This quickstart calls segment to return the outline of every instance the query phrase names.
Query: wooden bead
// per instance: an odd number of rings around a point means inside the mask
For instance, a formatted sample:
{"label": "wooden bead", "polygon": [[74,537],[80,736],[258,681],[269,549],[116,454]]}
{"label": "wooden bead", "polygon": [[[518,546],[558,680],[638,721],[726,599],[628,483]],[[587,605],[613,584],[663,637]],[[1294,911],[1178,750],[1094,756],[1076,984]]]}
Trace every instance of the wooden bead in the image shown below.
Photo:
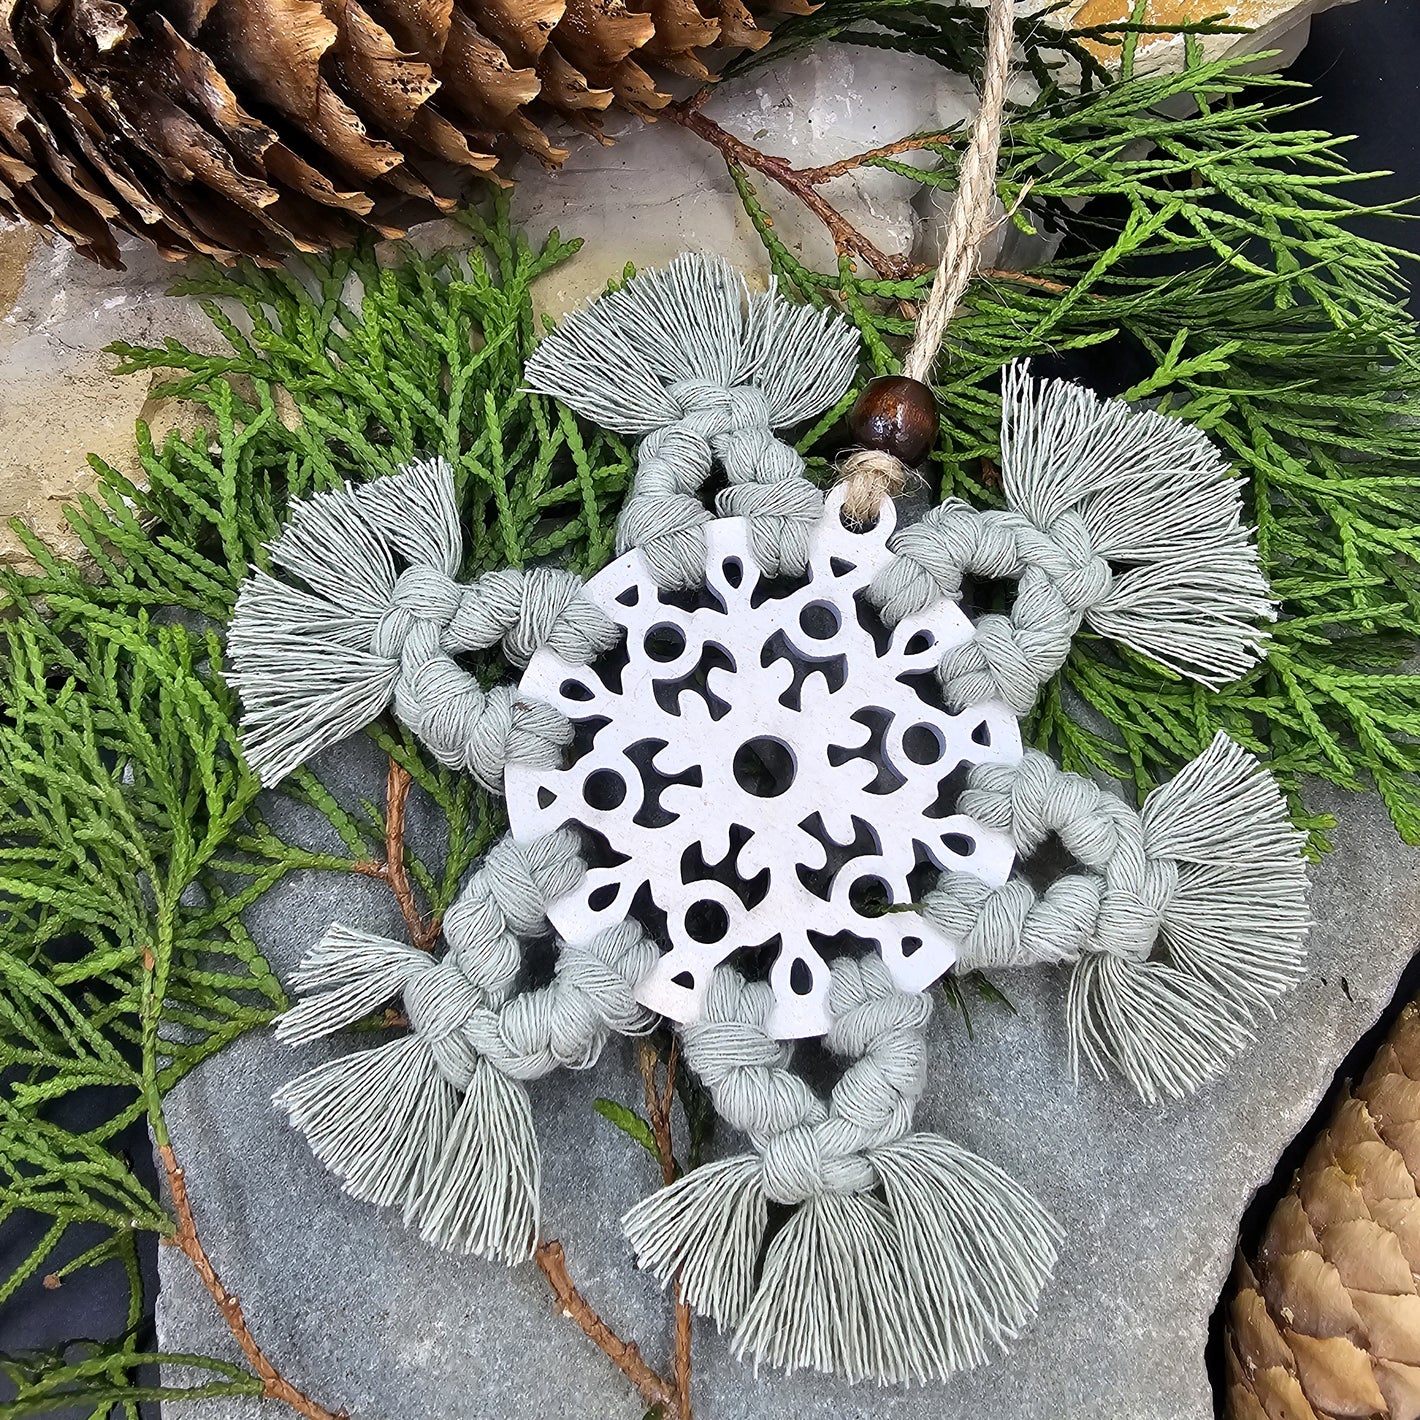
{"label": "wooden bead", "polygon": [[908,466],[918,466],[934,444],[940,426],[937,404],[930,387],[916,380],[902,376],[880,376],[871,380],[857,399],[848,417],[849,427],[856,442],[862,447],[889,453]]}

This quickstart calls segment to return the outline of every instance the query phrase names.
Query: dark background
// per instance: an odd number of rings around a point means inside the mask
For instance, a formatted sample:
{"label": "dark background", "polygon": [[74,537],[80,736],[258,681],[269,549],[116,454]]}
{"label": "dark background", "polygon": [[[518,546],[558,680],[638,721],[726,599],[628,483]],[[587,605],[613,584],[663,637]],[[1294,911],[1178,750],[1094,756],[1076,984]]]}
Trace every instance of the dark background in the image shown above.
{"label": "dark background", "polygon": [[[1356,171],[1389,170],[1369,184],[1369,203],[1406,202],[1420,194],[1420,4],[1415,0],[1359,0],[1314,18],[1310,43],[1288,73],[1313,85],[1316,103],[1297,119],[1298,124],[1356,136],[1343,152]],[[1377,218],[1357,224],[1364,234],[1420,254],[1420,221]],[[1410,271],[1412,315],[1420,316],[1420,268]],[[1192,0],[1201,15],[1210,8],[1209,0]]]}
{"label": "dark background", "polygon": [[[1316,102],[1295,122],[1357,137],[1346,152],[1357,170],[1390,169],[1371,183],[1369,201],[1377,204],[1409,200],[1420,190],[1420,0],[1361,0],[1316,18],[1310,43],[1290,72],[1314,86]],[[123,1329],[122,1284],[114,1267],[81,1276],[55,1292],[43,1289],[37,1278],[0,1306],[0,1350],[52,1345],[77,1336],[107,1337]],[[0,1276],[33,1248],[40,1234],[21,1219],[0,1226]],[[1366,234],[1420,254],[1420,223],[1376,218],[1361,224]],[[1360,1067],[1369,1059],[1387,1022],[1358,1046],[1353,1058]],[[1396,1001],[1403,1004],[1420,986],[1420,964],[1408,972]],[[140,1133],[128,1142],[136,1160],[146,1157],[146,1140]],[[1200,18],[1211,12],[1210,0],[1193,0]],[[1253,1226],[1268,1198],[1264,1195],[1246,1221]],[[1278,1183],[1290,1174],[1292,1163],[1284,1159]],[[1412,294],[1411,311],[1420,318],[1420,300]],[[148,1238],[150,1268],[155,1247]]]}

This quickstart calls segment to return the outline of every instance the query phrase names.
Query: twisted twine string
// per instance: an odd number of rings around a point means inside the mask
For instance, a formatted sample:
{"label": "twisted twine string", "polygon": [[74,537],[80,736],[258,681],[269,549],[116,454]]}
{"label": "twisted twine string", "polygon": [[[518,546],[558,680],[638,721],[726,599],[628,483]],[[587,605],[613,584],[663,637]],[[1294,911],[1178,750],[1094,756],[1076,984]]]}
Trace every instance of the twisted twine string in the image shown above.
{"label": "twisted twine string", "polygon": [[719,515],[747,517],[754,555],[771,574],[798,575],[807,569],[809,535],[822,511],[823,495],[804,475],[805,461],[792,447],[773,436],[768,401],[762,391],[750,385],[731,387],[704,380],[680,382],[670,390],[684,411],[679,419],[649,433],[639,446],[637,477],[618,524],[618,551],[641,548],[659,585],[672,589],[692,588],[704,583],[705,543],[702,527],[712,516],[697,494],[718,458],[730,482],[716,500]]}
{"label": "twisted twine string", "polygon": [[349,1194],[378,1206],[397,1206],[433,1245],[514,1260],[528,1256],[537,1238],[539,1154],[526,1093],[519,1084],[563,1068],[585,1069],[596,1061],[609,1035],[644,1033],[653,1019],[634,999],[634,988],[658,954],[637,923],[628,921],[584,943],[561,947],[553,980],[536,990],[516,992],[524,939],[547,931],[546,906],[574,887],[584,871],[576,834],[564,829],[523,847],[506,836],[492,848],[444,919],[448,951],[441,959],[401,942],[335,925],[307,956],[292,983],[303,998],[278,1021],[277,1038],[291,1044],[317,1039],[349,1026],[398,995],[412,1027],[409,1036],[325,1062],[282,1087],[275,1098]]}
{"label": "twisted twine string", "polygon": [[[681,1028],[688,1062],[711,1091],[718,1113],[749,1137],[755,1151],[701,1167],[631,1209],[624,1226],[640,1261],[664,1282],[676,1277],[689,1304],[734,1332],[734,1350],[779,1366],[903,1384],[938,1378],[986,1359],[990,1346],[1003,1346],[1023,1328],[1054,1265],[1058,1227],[1033,1198],[993,1165],[940,1136],[911,1133],[914,1108],[926,1084],[925,1035],[932,1002],[926,993],[899,990],[879,957],[834,961],[830,989],[832,1026],[825,1044],[850,1063],[826,1102],[788,1068],[789,1048],[766,1033],[772,988],[745,980],[732,966],[716,969],[701,1018]],[[794,1208],[764,1253],[770,1202]]]}
{"label": "twisted twine string", "polygon": [[506,684],[487,691],[455,659],[456,654],[502,646],[513,663],[523,663],[544,644],[571,661],[584,662],[613,645],[620,631],[607,615],[584,597],[582,578],[562,568],[502,569],[466,585],[456,580],[463,552],[452,470],[443,459],[413,462],[391,477],[316,495],[293,505],[288,526],[269,549],[272,566],[287,577],[256,569],[242,588],[228,634],[232,681],[243,698],[242,743],[252,769],[267,786],[322,749],[367,725],[390,705],[442,764],[471,773],[486,787],[499,791],[507,762],[555,764],[572,733],[565,719],[550,706],[529,703]]}
{"label": "twisted twine string", "polygon": [[[989,0],[982,92],[970,143],[959,167],[957,191],[944,235],[943,249],[928,297],[918,314],[914,336],[903,362],[902,375],[928,384],[948,326],[979,263],[982,245],[996,223],[996,175],[1014,38],[1014,0]],[[884,498],[900,494],[912,470],[892,454],[879,450],[856,450],[843,461],[842,474],[846,486],[845,515],[864,524],[874,520]]]}
{"label": "twisted twine string", "polygon": [[662,270],[648,271],[571,316],[539,345],[526,366],[527,383],[613,430],[642,437],[635,481],[618,526],[619,550],[641,549],[660,585],[678,590],[703,582],[705,544],[702,526],[711,516],[697,495],[717,458],[730,483],[716,499],[717,515],[746,517],[756,558],[770,575],[802,573],[807,568],[809,537],[822,509],[822,493],[805,477],[803,457],[772,433],[820,412],[839,398],[853,377],[859,345],[856,330],[836,312],[787,301],[774,287],[751,296],[742,277],[723,259],[687,252]]}

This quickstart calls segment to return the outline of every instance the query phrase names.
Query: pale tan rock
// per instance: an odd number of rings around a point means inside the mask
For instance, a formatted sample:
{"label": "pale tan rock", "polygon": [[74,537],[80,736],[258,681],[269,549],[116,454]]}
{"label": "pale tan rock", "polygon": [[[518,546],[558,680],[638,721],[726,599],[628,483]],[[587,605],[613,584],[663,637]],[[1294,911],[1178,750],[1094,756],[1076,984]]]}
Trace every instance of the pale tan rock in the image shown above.
{"label": "pale tan rock", "polygon": [[[1235,54],[1276,50],[1278,57],[1267,65],[1270,70],[1287,66],[1305,45],[1311,17],[1350,0],[1148,0],[1143,22],[1155,25],[1174,25],[1213,19],[1225,24],[1246,27],[1247,33],[1206,35],[1199,39],[1204,59],[1211,60]],[[1177,36],[1162,34],[1139,36],[1136,53],[1137,71],[1148,72],[1182,66],[1185,40]],[[1101,26],[1130,18],[1134,9],[1133,0],[1083,0],[1073,12],[1072,22],[1079,26]],[[1118,46],[1099,44],[1092,46],[1105,62],[1118,57]]]}
{"label": "pale tan rock", "polygon": [[141,416],[163,430],[179,415],[190,420],[190,411],[169,410],[150,400],[151,378],[113,375],[115,358],[103,349],[109,342],[159,343],[171,334],[194,348],[216,349],[221,342],[194,301],[165,294],[181,269],[164,262],[146,246],[125,246],[126,272],[107,272],[80,257],[71,247],[22,226],[0,230],[0,437],[0,560],[26,568],[33,563],[9,521],[17,515],[61,553],[77,556],[83,549],[64,517],[64,507],[96,485],[86,456],[95,453],[131,476],[140,473],[134,437],[134,422]]}

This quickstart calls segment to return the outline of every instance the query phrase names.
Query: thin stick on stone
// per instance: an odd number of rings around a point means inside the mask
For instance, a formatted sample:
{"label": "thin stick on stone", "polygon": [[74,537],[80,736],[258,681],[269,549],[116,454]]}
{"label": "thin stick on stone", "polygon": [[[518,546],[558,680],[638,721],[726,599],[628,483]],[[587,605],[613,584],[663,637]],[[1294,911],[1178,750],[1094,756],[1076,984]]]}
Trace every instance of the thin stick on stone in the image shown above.
{"label": "thin stick on stone", "polygon": [[194,1218],[185,1182],[185,1172],[178,1164],[170,1143],[161,1143],[156,1150],[165,1172],[177,1225],[176,1230],[162,1241],[181,1250],[191,1263],[253,1371],[263,1382],[263,1397],[281,1402],[308,1420],[349,1420],[345,1409],[336,1412],[329,1411],[288,1381],[268,1358],[251,1333],[238,1297],[228,1291],[203,1246]]}
{"label": "thin stick on stone", "polygon": [[[664,1085],[658,1089],[659,1054],[652,1045],[642,1045],[640,1059],[648,1118],[656,1144],[664,1186],[670,1186],[679,1176],[680,1170],[674,1155],[671,1115],[678,1064],[678,1042],[673,1036],[666,1063]],[[690,1391],[693,1335],[691,1310],[683,1298],[678,1275],[672,1282],[675,1321],[673,1355],[675,1382],[680,1404],[681,1420],[694,1420]]]}
{"label": "thin stick on stone", "polygon": [[564,1316],[576,1323],[584,1333],[617,1367],[629,1380],[648,1407],[659,1408],[665,1420],[683,1420],[675,1386],[645,1363],[636,1344],[621,1340],[580,1293],[568,1274],[564,1250],[557,1239],[540,1241],[534,1253],[535,1261],[550,1285]]}
{"label": "thin stick on stone", "polygon": [[354,871],[386,882],[394,894],[413,945],[431,951],[441,931],[441,920],[436,917],[426,921],[419,910],[408,874],[405,849],[405,830],[407,802],[412,780],[408,772],[391,757],[389,761],[386,796],[386,848],[384,861],[362,860],[354,865]]}

